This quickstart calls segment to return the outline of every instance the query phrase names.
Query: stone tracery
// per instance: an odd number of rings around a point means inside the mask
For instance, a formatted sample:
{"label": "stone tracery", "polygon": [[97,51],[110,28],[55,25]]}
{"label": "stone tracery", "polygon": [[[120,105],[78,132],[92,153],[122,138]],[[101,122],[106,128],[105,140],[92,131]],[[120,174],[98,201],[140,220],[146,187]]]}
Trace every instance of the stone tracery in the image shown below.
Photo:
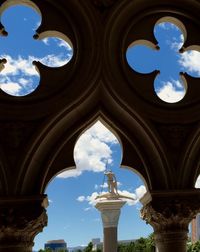
{"label": "stone tracery", "polygon": [[[74,166],[73,153],[74,145],[80,133],[99,117],[110,123],[121,139],[124,150],[122,165],[137,168],[144,178],[152,195],[154,190],[167,192],[168,196],[174,198],[177,191],[185,191],[193,189],[196,177],[199,172],[199,143],[200,101],[199,94],[200,90],[199,79],[185,75],[188,85],[187,95],[178,104],[165,104],[155,97],[153,89],[146,89],[149,85],[145,82],[152,83],[156,73],[148,74],[144,77],[131,71],[123,57],[129,44],[142,38],[157,44],[151,30],[153,26],[161,17],[172,16],[180,20],[185,25],[187,32],[185,47],[200,44],[198,33],[199,29],[199,16],[200,6],[199,1],[183,0],[165,1],[149,1],[145,0],[135,1],[124,0],[115,2],[107,11],[106,15],[96,10],[90,0],[82,1],[72,1],[34,0],[30,2],[38,5],[43,17],[43,22],[38,30],[38,34],[51,30],[58,30],[62,33],[69,35],[75,48],[75,57],[69,62],[68,66],[50,71],[43,66],[37,64],[42,76],[41,84],[35,92],[25,99],[18,99],[0,94],[0,120],[4,130],[11,121],[13,130],[8,139],[5,129],[0,142],[1,156],[1,188],[0,193],[2,197],[8,198],[12,196],[17,200],[23,195],[30,196],[43,194],[45,187],[54,175],[64,168]],[[19,124],[28,130],[21,133],[18,148],[11,148],[13,140],[19,138],[18,132]],[[158,242],[162,252],[173,250],[170,248],[162,248],[165,244],[159,236]],[[173,239],[168,234],[168,242],[186,234],[174,233]],[[185,244],[179,242],[180,248],[175,251],[185,252]],[[159,203],[164,198],[163,194],[158,198],[153,200]],[[193,211],[193,203],[188,201],[188,208]],[[13,4],[13,1],[2,0],[3,3]],[[189,211],[185,218],[189,220],[191,216]],[[194,188],[197,198],[199,197],[199,191]],[[14,207],[18,204],[13,201],[9,203]],[[166,203],[166,207],[171,208],[173,204]],[[174,222],[173,216],[169,214],[169,219]],[[172,149],[173,138],[177,140]],[[30,251],[30,249],[18,250],[20,251]],[[187,199],[187,195],[183,194],[183,198]],[[3,26],[0,31],[4,33]],[[9,251],[4,249],[0,249],[0,251]],[[2,185],[7,185],[5,189]],[[56,82],[57,86],[52,85]]]}
{"label": "stone tracery", "polygon": [[[7,37],[1,40],[1,58],[6,58],[1,60],[0,86],[3,91],[11,95],[18,96],[24,96],[33,92],[39,84],[39,73],[37,67],[37,61],[48,67],[62,67],[70,61],[72,56],[72,44],[68,37],[60,32],[56,31],[45,31],[40,34],[35,32],[40,25],[39,18],[32,9],[24,6],[20,4],[16,6],[10,6],[7,8],[2,5],[1,18],[3,32]],[[27,15],[32,15],[32,19],[24,18],[23,15]],[[14,25],[15,21],[21,25],[20,29]],[[34,4],[34,9],[41,14],[38,7]],[[10,28],[10,20],[13,20],[13,24]],[[16,20],[16,15],[20,16]],[[9,28],[9,32],[5,31]],[[52,51],[49,51],[50,47]],[[15,53],[12,53],[14,49]],[[35,26],[37,22],[37,27]]]}
{"label": "stone tracery", "polygon": [[[184,46],[184,42],[186,39],[187,32],[184,26],[178,19],[170,17],[163,17],[156,22],[154,29],[154,35],[158,43],[154,44],[149,41],[142,39],[137,41],[133,41],[127,50],[126,56],[129,66],[139,73],[150,73],[155,71],[156,75],[154,81],[154,88],[155,92],[160,99],[166,102],[173,103],[183,99],[187,92],[187,82],[184,76],[188,70],[191,77],[200,77],[188,69],[184,68],[180,63],[181,62],[180,57],[185,50]],[[162,94],[165,88],[166,92],[169,87],[171,91],[166,94],[167,95]],[[195,53],[198,51],[191,51],[189,53]],[[184,73],[182,72],[182,68],[186,72]],[[136,63],[141,61],[142,56],[142,63]],[[174,72],[178,71],[179,75]],[[161,34],[161,29],[163,31]],[[166,36],[163,34],[166,33]]]}

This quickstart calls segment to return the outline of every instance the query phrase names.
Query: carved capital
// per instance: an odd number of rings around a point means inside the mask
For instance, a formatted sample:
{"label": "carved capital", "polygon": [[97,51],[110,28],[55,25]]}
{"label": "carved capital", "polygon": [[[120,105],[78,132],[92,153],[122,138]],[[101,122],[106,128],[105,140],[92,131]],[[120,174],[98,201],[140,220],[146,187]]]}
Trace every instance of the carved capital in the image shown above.
{"label": "carved capital", "polygon": [[43,203],[47,200],[45,196],[41,196],[37,197],[24,197],[9,199],[0,199],[0,251],[4,248],[13,247],[13,249],[17,247],[22,247],[27,248],[27,251],[32,248],[34,238],[37,234],[43,230],[43,227],[47,225],[47,216],[45,208],[46,204]]}
{"label": "carved capital", "polygon": [[188,225],[200,210],[200,194],[199,190],[195,191],[197,192],[193,191],[185,193],[186,192],[173,192],[157,193],[152,193],[152,200],[146,204],[144,206],[141,210],[141,215],[142,219],[146,220],[147,223],[151,224],[155,232],[166,232],[170,231],[175,232],[179,230],[188,231]]}
{"label": "carved capital", "polygon": [[95,207],[101,212],[101,215],[103,223],[104,228],[116,227],[118,226],[118,222],[120,214],[120,210],[123,206],[125,203],[125,201],[119,200],[105,200],[97,202],[97,203]]}

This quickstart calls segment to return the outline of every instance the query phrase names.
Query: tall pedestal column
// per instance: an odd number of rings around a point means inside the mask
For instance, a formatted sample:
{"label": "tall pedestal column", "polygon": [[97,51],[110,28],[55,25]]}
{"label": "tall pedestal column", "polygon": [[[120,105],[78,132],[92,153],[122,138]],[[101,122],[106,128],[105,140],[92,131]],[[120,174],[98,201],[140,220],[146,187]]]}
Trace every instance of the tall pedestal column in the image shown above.
{"label": "tall pedestal column", "polygon": [[96,208],[101,212],[102,222],[103,222],[104,234],[103,251],[106,252],[117,252],[117,247],[118,243],[117,238],[117,232],[118,222],[120,214],[120,210],[121,208],[125,203],[125,201],[119,200],[102,200],[104,201],[100,201],[96,204]]}
{"label": "tall pedestal column", "polygon": [[154,229],[155,241],[158,252],[170,252],[174,251],[179,252],[186,252],[186,245],[188,237],[188,226],[191,221],[200,210],[200,190],[191,190],[193,191],[157,192],[152,192],[148,196],[148,194],[143,197],[142,202],[144,206],[141,211],[141,216],[147,223],[151,224]]}
{"label": "tall pedestal column", "polygon": [[43,227],[47,225],[47,216],[45,208],[48,206],[48,201],[45,195],[28,197],[17,197],[10,198],[0,199],[0,252],[31,252],[34,244],[33,240],[37,234],[43,230]]}

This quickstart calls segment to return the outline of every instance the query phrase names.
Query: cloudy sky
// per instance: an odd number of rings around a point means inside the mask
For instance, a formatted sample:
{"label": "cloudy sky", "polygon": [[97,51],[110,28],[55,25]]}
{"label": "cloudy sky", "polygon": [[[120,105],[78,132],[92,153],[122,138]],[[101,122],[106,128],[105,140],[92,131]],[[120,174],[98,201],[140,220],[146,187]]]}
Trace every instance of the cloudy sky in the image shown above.
{"label": "cloudy sky", "polygon": [[[44,229],[44,232],[38,235],[35,240],[35,251],[43,247],[45,242],[52,239],[65,239],[69,246],[85,245],[93,238],[102,238],[102,225],[99,212],[94,208],[96,196],[107,191],[107,186],[104,174],[106,166],[113,171],[116,175],[118,183],[118,188],[120,193],[134,198],[134,200],[128,200],[121,213],[118,233],[119,239],[133,239],[148,235],[152,232],[152,228],[139,218],[139,212],[140,206],[139,199],[145,193],[146,189],[143,182],[139,176],[127,169],[120,168],[121,157],[123,156],[122,149],[115,135],[110,132],[101,122],[97,122],[91,128],[84,132],[78,140],[74,150],[74,158],[76,163],[77,169],[63,172],[56,177],[49,185],[46,191],[49,198],[49,205],[48,210],[49,222],[48,227]],[[40,16],[30,8],[21,6],[16,6],[7,9],[2,15],[1,20],[5,28],[8,33],[8,37],[0,37],[0,59],[6,59],[7,62],[0,74],[0,88],[9,95],[16,96],[25,96],[33,92],[39,84],[40,77],[32,62],[39,61],[45,65],[51,67],[58,67],[68,63],[72,57],[73,49],[64,41],[58,38],[46,38],[42,40],[34,40],[33,36],[41,21]],[[168,23],[162,23],[155,26],[154,31],[155,36],[159,42],[160,50],[156,51],[142,45],[134,46],[128,49],[126,56],[128,62],[133,69],[141,73],[149,73],[156,69],[160,70],[160,73],[155,80],[154,85],[155,91],[159,98],[166,102],[177,102],[183,99],[186,91],[180,78],[179,72],[186,72],[194,77],[199,77],[200,73],[200,59],[199,52],[195,51],[188,51],[180,54],[179,50],[182,46],[184,42],[184,38],[179,28],[172,24]],[[197,186],[200,186],[199,179]]]}
{"label": "cloudy sky", "polygon": [[154,82],[154,88],[155,92],[160,99],[166,102],[170,103],[174,103],[179,101],[183,99],[186,92],[183,81],[180,76],[180,72],[185,72],[193,77],[200,77],[200,53],[197,51],[186,51],[183,53],[179,53],[179,51],[182,47],[184,43],[184,37],[182,32],[178,27],[171,23],[160,23],[154,27],[154,34],[158,42],[159,50],[154,50],[151,48],[144,45],[138,45],[130,47],[127,51],[126,57],[129,64],[134,70],[140,73],[150,73],[155,70],[159,70],[160,74],[156,78]]}
{"label": "cloudy sky", "polygon": [[40,16],[30,8],[17,6],[13,6],[5,10],[1,18],[1,21],[9,35],[5,37],[0,37],[0,58],[8,60],[6,64],[4,64],[4,68],[1,72],[0,77],[0,88],[5,92],[11,95],[18,96],[23,96],[33,92],[37,87],[39,85],[40,77],[35,67],[32,63],[34,61],[39,61],[45,65],[51,67],[57,67],[65,65],[72,58],[72,48],[64,41],[58,38],[54,38],[52,37],[41,40],[32,39],[41,21]]}
{"label": "cloudy sky", "polygon": [[69,246],[81,245],[85,245],[93,238],[102,238],[103,231],[100,214],[94,206],[96,202],[95,198],[100,194],[107,192],[107,185],[104,173],[106,166],[113,171],[116,175],[118,183],[118,193],[134,198],[134,200],[127,200],[127,204],[123,207],[119,224],[119,239],[133,239],[142,236],[146,236],[152,232],[151,227],[146,225],[139,217],[139,210],[141,206],[138,199],[144,194],[146,190],[140,177],[126,169],[119,169],[122,155],[121,147],[117,139],[102,123],[98,121],[79,138],[74,150],[74,158],[77,166],[77,170],[66,171],[53,180],[47,189],[50,204],[48,208],[49,224],[47,228],[45,228],[44,232],[38,235],[35,240],[36,244],[35,249],[40,248],[44,242],[50,239],[58,239],[63,238],[68,242]]}

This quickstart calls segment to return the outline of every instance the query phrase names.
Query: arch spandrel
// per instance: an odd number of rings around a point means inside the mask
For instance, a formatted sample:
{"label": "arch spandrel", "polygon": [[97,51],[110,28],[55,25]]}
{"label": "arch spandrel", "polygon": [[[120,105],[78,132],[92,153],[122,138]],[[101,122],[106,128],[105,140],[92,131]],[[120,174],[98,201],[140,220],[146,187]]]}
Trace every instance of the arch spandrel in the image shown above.
{"label": "arch spandrel", "polygon": [[189,137],[187,143],[185,150],[182,154],[182,161],[180,164],[180,175],[181,173],[179,180],[180,187],[185,188],[183,187],[189,188],[193,188],[195,187],[195,183],[200,173],[200,147],[199,149],[200,143],[200,124],[198,124],[198,126],[193,128]]}
{"label": "arch spandrel", "polygon": [[9,162],[5,155],[5,154],[1,147],[0,150],[0,154],[1,152],[0,159],[0,195],[7,195],[9,194],[9,190],[13,182],[8,179],[9,178],[11,177],[9,169]]}
{"label": "arch spandrel", "polygon": [[[84,130],[94,123],[99,117],[116,132],[120,139],[124,150],[123,157],[122,166],[132,167],[139,172],[146,181],[148,188],[159,187],[167,188],[173,183],[165,156],[164,151],[152,131],[138,115],[129,114],[121,108],[115,101],[109,100],[104,95],[104,105],[99,103],[96,99],[93,103],[85,101],[81,107],[74,108],[70,111],[66,111],[61,115],[57,116],[48,122],[48,127],[43,128],[43,132],[38,138],[34,138],[26,157],[22,164],[21,170],[17,185],[21,184],[22,192],[34,190],[39,191],[44,189],[50,180],[64,169],[74,167],[73,150],[77,140]],[[113,105],[116,109],[114,115],[111,115]]]}
{"label": "arch spandrel", "polygon": [[[148,17],[156,22],[158,18],[166,15],[178,18],[185,25],[187,30],[189,26],[193,27],[191,33],[187,32],[186,46],[200,42],[196,38],[192,40],[192,35],[200,25],[195,18],[200,7],[196,0],[192,2],[194,9],[189,8],[191,1],[180,2],[176,1],[171,2],[165,1],[161,5],[159,1],[117,1],[109,11],[102,24],[98,19],[102,14],[98,11],[98,16],[88,2],[80,3],[76,1],[62,1],[58,4],[50,0],[42,1],[34,1],[41,10],[44,21],[38,32],[42,34],[45,30],[56,29],[68,35],[72,42],[76,52],[68,71],[65,67],[59,70],[53,69],[54,79],[50,78],[48,68],[38,64],[38,68],[41,74],[42,81],[40,90],[36,91],[35,95],[30,95],[27,99],[6,97],[0,97],[0,112],[2,120],[8,121],[12,118],[19,121],[37,122],[35,126],[30,126],[31,130],[27,142],[23,147],[27,156],[19,150],[14,154],[19,155],[20,163],[16,169],[20,170],[15,190],[19,192],[21,181],[23,185],[21,192],[31,192],[33,188],[39,189],[40,185],[45,186],[49,179],[60,171],[50,167],[55,161],[56,167],[59,162],[59,154],[64,163],[64,142],[58,143],[65,134],[66,145],[73,144],[80,133],[99,116],[103,116],[119,135],[123,144],[125,153],[122,165],[137,168],[146,180],[150,188],[167,188],[176,187],[173,175],[176,167],[171,162],[171,156],[170,149],[165,149],[166,141],[159,133],[160,125],[176,124],[180,123],[186,125],[197,122],[200,117],[198,99],[195,101],[195,95],[199,89],[197,81],[187,79],[191,87],[191,94],[183,104],[171,105],[147,100],[132,89],[127,80],[127,71],[123,70],[127,66],[124,56],[129,42],[136,37],[130,37],[126,45],[127,34],[132,23],[132,28],[138,25],[138,29],[147,24]],[[54,7],[56,17],[60,14],[60,21],[55,24],[48,20],[47,15]],[[71,153],[63,168],[70,167],[74,165]],[[151,34],[153,30],[148,29],[147,39],[156,44],[155,38]],[[54,82],[63,87],[49,91]],[[153,79],[155,74],[147,77],[148,81]],[[59,150],[54,156],[50,155],[54,150]],[[65,20],[68,20],[68,28],[64,27]],[[139,76],[138,81],[143,82],[143,77]],[[132,151],[136,154],[130,159]],[[32,181],[31,173],[36,180]],[[156,9],[156,14],[151,10]],[[66,77],[71,70],[71,75]],[[68,153],[72,152],[71,146]],[[38,185],[38,173],[40,177]],[[101,83],[100,79],[106,81]],[[156,15],[153,19],[151,15]]]}

